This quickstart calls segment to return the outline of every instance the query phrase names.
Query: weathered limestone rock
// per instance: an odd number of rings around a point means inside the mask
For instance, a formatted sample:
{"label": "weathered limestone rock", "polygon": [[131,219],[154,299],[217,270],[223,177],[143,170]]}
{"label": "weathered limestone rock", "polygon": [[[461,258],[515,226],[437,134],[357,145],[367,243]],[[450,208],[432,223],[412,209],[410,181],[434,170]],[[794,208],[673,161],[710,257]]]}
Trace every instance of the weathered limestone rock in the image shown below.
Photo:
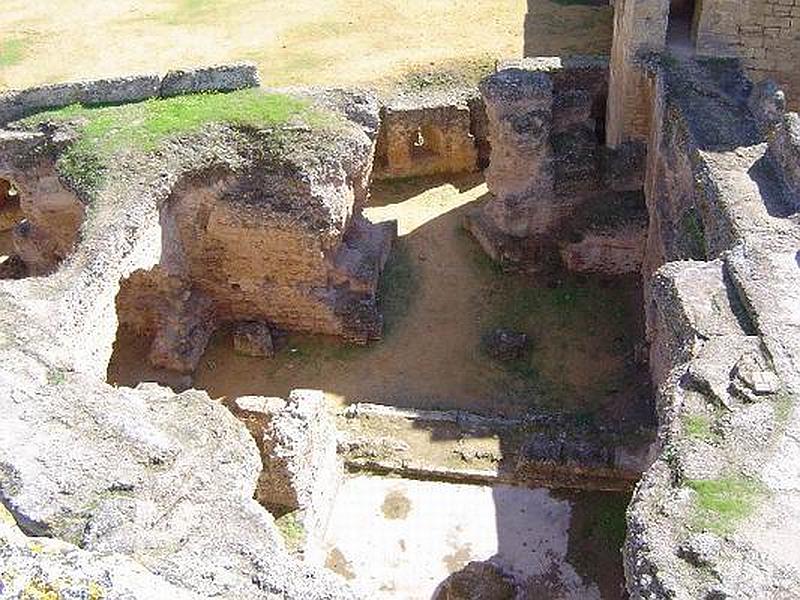
{"label": "weathered limestone rock", "polygon": [[[389,473],[408,477],[487,485],[502,483],[532,487],[540,486],[588,490],[629,491],[653,458],[652,438],[637,428],[605,428],[601,430],[576,426],[574,415],[531,411],[523,418],[490,417],[462,411],[437,411],[406,409],[368,404],[356,404],[348,407],[339,418],[339,426],[344,434],[339,447],[348,469],[381,474]],[[431,438],[440,440],[435,446],[430,444]]]}
{"label": "weathered limestone rock", "polygon": [[642,55],[665,48],[670,0],[615,0],[614,33],[610,65],[610,75],[607,120],[606,126],[608,146],[615,148],[627,141],[645,141],[649,133],[653,100],[645,71],[640,62]]}
{"label": "weathered limestone rock", "polygon": [[262,322],[245,322],[235,325],[233,333],[233,339],[234,351],[245,356],[273,358],[275,351],[270,326]]}
{"label": "weathered limestone rock", "polygon": [[512,600],[516,597],[517,589],[513,579],[502,572],[499,568],[488,562],[474,562],[470,563],[460,571],[452,574],[437,590],[433,600]]}
{"label": "weathered limestone rock", "polygon": [[472,172],[478,168],[478,150],[475,137],[472,132],[472,109],[467,92],[446,94],[431,93],[397,97],[389,101],[382,109],[381,128],[376,150],[375,173],[376,178],[392,178],[426,176],[440,174]]}
{"label": "weathered limestone rock", "polygon": [[136,76],[56,84],[16,91],[0,92],[0,127],[39,111],[80,103],[85,105],[98,104],[118,104],[136,102],[157,96],[161,80],[158,75],[138,75]]}
{"label": "weathered limestone rock", "polygon": [[154,598],[173,598],[177,600],[199,600],[200,596],[175,586],[149,572],[134,561],[122,555],[90,552],[81,549],[71,544],[47,538],[31,538],[26,536],[17,528],[13,517],[0,504],[0,553],[3,569],[0,579],[0,593],[3,597],[80,598],[103,598],[111,600],[146,600]]}
{"label": "weathered limestone rock", "polygon": [[551,79],[544,73],[519,69],[507,69],[494,74],[480,85],[487,108],[493,152],[490,165],[486,172],[487,185],[495,197],[486,209],[486,215],[499,230],[517,238],[540,232],[549,227],[548,215],[554,209],[545,204],[552,197],[553,181],[552,151],[549,141],[552,119],[553,89]]}
{"label": "weathered limestone rock", "polygon": [[323,393],[311,390],[294,390],[286,401],[256,397],[239,398],[230,404],[232,412],[246,423],[260,450],[263,467],[256,491],[256,498],[262,505],[279,514],[301,510],[305,532],[313,537],[325,531],[335,495],[343,476],[342,464],[337,454],[337,432],[332,416],[328,411]]}
{"label": "weathered limestone rock", "polygon": [[135,75],[126,77],[60,83],[25,89],[0,92],[0,126],[4,126],[17,120],[43,110],[59,108],[75,104],[90,105],[109,105],[133,103],[156,97],[166,97],[189,93],[210,92],[225,92],[260,86],[260,80],[256,67],[248,63],[231,64],[184,70],[172,70],[163,77],[156,74]]}
{"label": "weathered limestone rock", "polygon": [[796,113],[786,113],[779,121],[771,133],[769,149],[769,153],[780,166],[789,192],[789,201],[795,210],[800,210],[800,116]]}

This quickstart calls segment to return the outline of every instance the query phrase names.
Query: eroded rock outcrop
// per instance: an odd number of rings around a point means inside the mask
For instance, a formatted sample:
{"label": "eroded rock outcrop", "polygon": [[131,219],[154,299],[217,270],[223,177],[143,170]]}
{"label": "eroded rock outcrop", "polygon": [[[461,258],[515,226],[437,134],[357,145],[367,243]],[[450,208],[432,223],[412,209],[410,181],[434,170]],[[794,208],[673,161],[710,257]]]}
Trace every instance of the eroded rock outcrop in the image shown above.
{"label": "eroded rock outcrop", "polygon": [[752,87],[735,62],[678,60],[673,57],[652,65],[651,84],[655,99],[648,161],[647,194],[650,224],[644,270],[652,372],[657,391],[661,453],[639,484],[629,511],[625,561],[628,588],[633,598],[795,598],[800,592],[799,562],[782,541],[794,536],[796,513],[796,446],[799,349],[796,339],[800,310],[799,227],[791,187],[791,174],[784,171],[780,153],[769,152],[768,139],[785,119],[764,118],[752,96]]}
{"label": "eroded rock outcrop", "polygon": [[[302,566],[289,555],[269,513],[252,498],[262,469],[258,448],[242,423],[204,393],[191,391],[178,395],[163,387],[115,388],[103,382],[118,324],[115,302],[122,282],[134,273],[150,271],[162,260],[162,210],[177,187],[199,171],[243,172],[248,168],[247,155],[236,148],[252,148],[248,132],[226,123],[209,123],[193,132],[161,141],[157,152],[122,152],[109,162],[101,184],[78,192],[92,207],[74,249],[51,276],[0,282],[2,344],[0,348],[0,413],[0,500],[26,535],[48,537],[71,545],[66,561],[102,578],[108,598],[125,591],[144,599],[158,594],[230,598],[351,598],[353,594],[339,578]],[[47,573],[61,573],[62,558],[45,554],[14,586],[47,581]],[[3,136],[14,141],[16,157],[52,143],[51,133],[15,132]],[[30,556],[17,534],[3,535],[0,545],[23,570]],[[134,572],[144,589],[125,584],[126,573]],[[4,144],[0,164],[5,165],[10,157]],[[154,299],[164,297],[154,285]]]}
{"label": "eroded rock outcrop", "polygon": [[185,373],[193,372],[209,338],[219,323],[262,321],[285,330],[334,335],[362,344],[381,337],[382,321],[376,302],[377,283],[397,230],[392,223],[373,225],[360,212],[366,200],[374,147],[374,130],[343,119],[340,127],[326,132],[252,133],[240,138],[233,150],[243,162],[235,171],[214,167],[191,172],[180,179],[161,209],[161,254],[157,268],[135,274],[124,284],[117,303],[121,323],[139,334],[154,338],[150,356],[152,365]]}

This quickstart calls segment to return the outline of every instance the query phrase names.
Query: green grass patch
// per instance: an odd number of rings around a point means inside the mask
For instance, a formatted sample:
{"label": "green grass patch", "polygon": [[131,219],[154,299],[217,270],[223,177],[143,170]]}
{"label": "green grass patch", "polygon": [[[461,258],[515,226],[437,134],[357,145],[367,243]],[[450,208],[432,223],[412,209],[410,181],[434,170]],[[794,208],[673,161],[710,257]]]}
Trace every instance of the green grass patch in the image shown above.
{"label": "green grass patch", "polygon": [[[528,356],[509,362],[495,362],[498,368],[513,375],[516,381],[511,393],[527,397],[535,404],[577,414],[576,420],[584,420],[610,397],[627,389],[636,381],[636,371],[631,365],[635,345],[643,333],[638,311],[640,304],[636,279],[605,282],[599,277],[582,277],[563,272],[549,276],[533,276],[506,270],[486,255],[468,234],[464,234],[465,252],[470,254],[473,267],[484,289],[481,301],[483,306],[481,324],[484,336],[497,329],[505,329],[526,333],[531,341]],[[507,388],[509,384],[498,382]]]}
{"label": "green grass patch", "polygon": [[704,440],[708,440],[713,437],[712,425],[712,421],[710,417],[706,415],[694,414],[696,415],[684,415],[682,418],[683,429],[686,435],[693,439]]}
{"label": "green grass patch", "polygon": [[66,381],[66,374],[63,370],[57,369],[50,369],[47,374],[47,383],[52,386],[58,386],[63,385]]}
{"label": "green grass patch", "polygon": [[384,336],[389,336],[393,333],[408,313],[414,298],[419,288],[419,278],[409,249],[403,238],[397,240],[380,279],[378,290],[378,297],[379,309],[383,315],[384,321]]}
{"label": "green grass patch", "polygon": [[282,535],[285,541],[287,548],[290,552],[295,552],[301,549],[305,541],[306,535],[305,529],[299,517],[299,512],[295,511],[286,514],[275,520],[275,524]]}
{"label": "green grass patch", "polygon": [[755,510],[758,503],[766,494],[765,487],[759,482],[742,477],[731,477],[715,480],[689,480],[685,484],[696,493],[693,528],[712,532],[722,535],[730,534],[739,522],[751,515]]}
{"label": "green grass patch", "polygon": [[29,38],[19,37],[13,37],[6,40],[0,40],[0,67],[9,67],[21,63],[27,56],[31,44]]}
{"label": "green grass patch", "polygon": [[111,159],[121,150],[132,149],[147,152],[155,150],[167,139],[197,131],[208,123],[225,123],[245,127],[259,127],[280,126],[296,119],[313,127],[325,123],[325,115],[312,109],[307,101],[276,93],[266,93],[260,90],[245,90],[226,94],[197,94],[164,99],[154,99],[138,103],[119,106],[87,107],[76,105],[37,114],[24,120],[28,126],[50,121],[73,121],[79,124],[79,139],[59,159],[59,169],[77,184],[90,189],[98,187]]}
{"label": "green grass patch", "polygon": [[794,402],[790,394],[784,390],[782,390],[776,395],[772,401],[774,405],[775,412],[778,423],[785,425],[791,418],[794,408]]}
{"label": "green grass patch", "polygon": [[25,58],[30,45],[30,41],[22,37],[12,37],[5,40],[0,40],[0,67],[6,67],[15,65],[21,63]]}

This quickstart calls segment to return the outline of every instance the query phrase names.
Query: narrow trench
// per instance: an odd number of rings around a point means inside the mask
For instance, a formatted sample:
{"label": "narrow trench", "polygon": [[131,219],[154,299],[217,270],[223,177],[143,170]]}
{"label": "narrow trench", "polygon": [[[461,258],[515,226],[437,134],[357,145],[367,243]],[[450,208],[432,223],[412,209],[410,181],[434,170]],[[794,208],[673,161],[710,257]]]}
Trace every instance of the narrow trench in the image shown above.
{"label": "narrow trench", "polygon": [[[381,308],[387,321],[384,340],[365,348],[349,346],[329,337],[288,335],[274,359],[244,357],[234,352],[230,332],[223,328],[213,335],[190,384],[222,400],[251,395],[286,398],[293,388],[322,389],[331,410],[337,413],[356,403],[367,402],[411,409],[466,411],[481,415],[518,417],[530,412],[566,414],[570,426],[591,430],[623,426],[624,432],[638,432],[653,425],[647,376],[635,357],[643,336],[639,278],[607,278],[554,273],[541,280],[498,270],[462,228],[464,215],[488,198],[481,175],[375,183],[366,215],[374,222],[398,220],[399,236],[381,284]],[[333,569],[371,597],[429,597],[451,583],[453,574],[469,574],[468,563],[490,561],[515,574],[536,598],[624,598],[621,550],[628,493],[517,487],[501,484],[483,486],[359,475],[347,476],[338,493],[326,532],[316,532],[317,548],[304,548],[307,561]],[[410,454],[434,466],[468,468],[510,463],[521,449],[492,432],[466,439],[418,426],[403,438]],[[112,384],[133,386],[143,381],[164,379],[146,361],[150,341],[121,329],[107,375]],[[502,365],[487,355],[483,345],[486,334],[499,326],[523,331],[532,339],[530,356]],[[288,514],[278,524],[293,523]]]}

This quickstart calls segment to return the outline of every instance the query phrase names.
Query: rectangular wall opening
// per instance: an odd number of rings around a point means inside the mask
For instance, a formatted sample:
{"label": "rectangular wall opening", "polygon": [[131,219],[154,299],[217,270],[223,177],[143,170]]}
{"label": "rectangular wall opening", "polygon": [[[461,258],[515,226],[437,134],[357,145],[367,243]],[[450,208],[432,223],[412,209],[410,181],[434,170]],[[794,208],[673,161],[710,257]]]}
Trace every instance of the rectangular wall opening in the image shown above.
{"label": "rectangular wall opening", "polygon": [[696,37],[695,34],[696,30],[695,25],[700,6],[696,0],[671,0],[667,36],[667,42],[669,47],[674,51],[689,54],[694,53]]}

